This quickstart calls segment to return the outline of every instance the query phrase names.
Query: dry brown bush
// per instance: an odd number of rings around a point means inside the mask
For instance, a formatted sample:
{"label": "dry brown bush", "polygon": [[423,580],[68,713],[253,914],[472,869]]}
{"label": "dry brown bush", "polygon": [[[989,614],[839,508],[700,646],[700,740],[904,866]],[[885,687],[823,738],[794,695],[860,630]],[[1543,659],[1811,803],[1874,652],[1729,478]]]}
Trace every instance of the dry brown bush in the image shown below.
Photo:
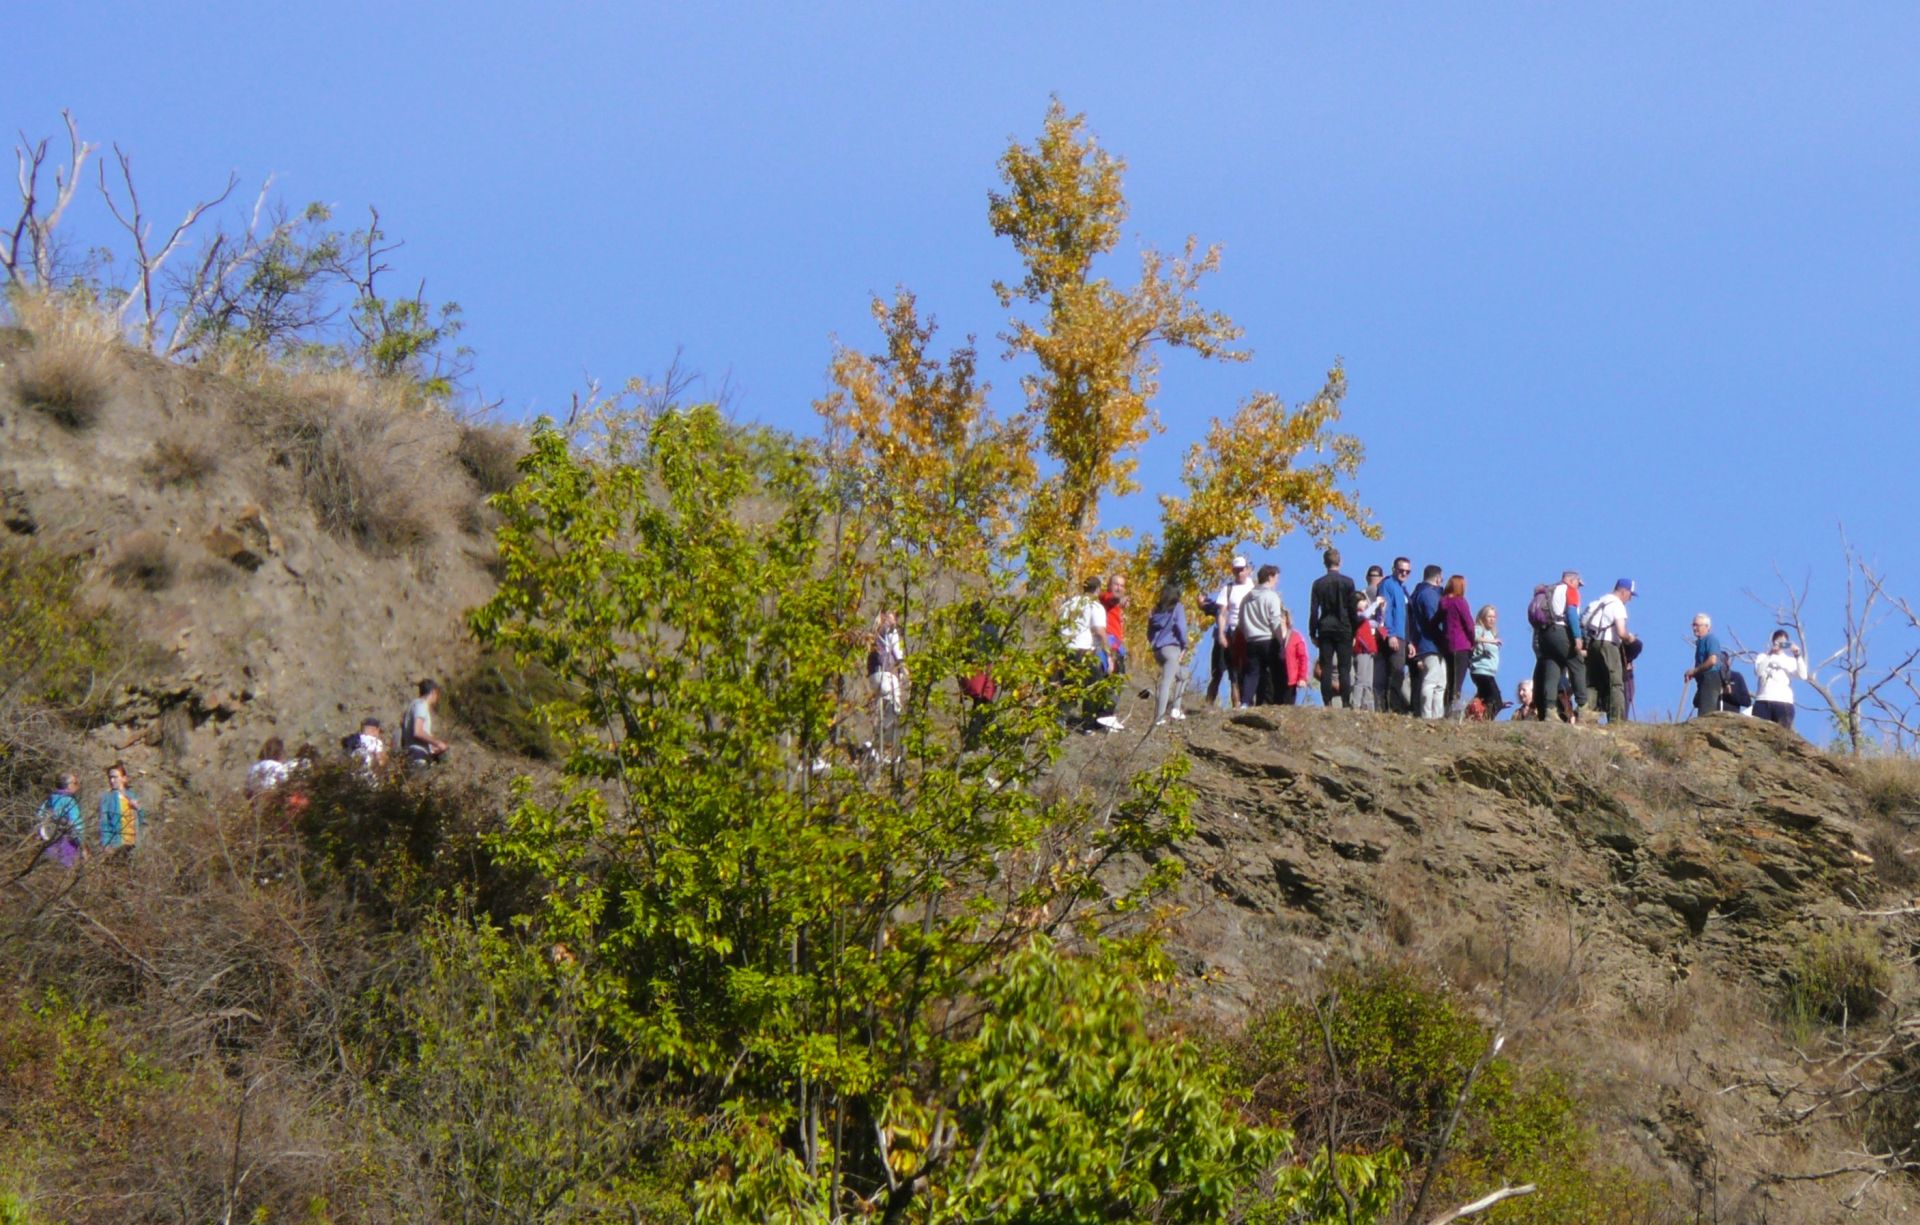
{"label": "dry brown bush", "polygon": [[163,488],[197,486],[217,471],[219,466],[219,453],[212,445],[199,440],[170,435],[159,440],[146,464],[146,472],[155,484]]}
{"label": "dry brown bush", "polygon": [[1920,759],[1902,755],[1853,758],[1847,763],[1871,810],[1888,817],[1911,822],[1920,822]]}
{"label": "dry brown bush", "polygon": [[527,450],[527,436],[524,430],[508,425],[469,422],[462,424],[455,456],[483,494],[491,495],[511,488],[519,478],[517,464]]}
{"label": "dry brown bush", "polygon": [[438,409],[412,404],[404,387],[379,383],[350,372],[292,373],[263,388],[261,427],[282,460],[298,474],[306,499],[324,528],[378,554],[396,554],[419,548],[431,539],[442,508],[453,506],[446,481],[455,471],[435,439]]}
{"label": "dry brown bush", "polygon": [[95,425],[112,394],[117,375],[118,338],[109,319],[88,305],[35,295],[22,295],[14,304],[14,313],[33,341],[10,363],[13,394],[24,407],[41,413],[67,430],[82,431]]}
{"label": "dry brown bush", "polygon": [[107,568],[108,576],[116,585],[153,592],[164,590],[173,585],[177,572],[177,565],[171,549],[166,540],[152,532],[135,532],[122,539],[115,548],[113,558]]}

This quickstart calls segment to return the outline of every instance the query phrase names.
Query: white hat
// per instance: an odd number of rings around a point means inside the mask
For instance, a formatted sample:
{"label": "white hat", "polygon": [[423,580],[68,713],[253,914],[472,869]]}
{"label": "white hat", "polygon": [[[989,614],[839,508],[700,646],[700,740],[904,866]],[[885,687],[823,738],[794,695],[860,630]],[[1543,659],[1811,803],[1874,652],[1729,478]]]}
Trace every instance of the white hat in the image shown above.
{"label": "white hat", "polygon": [[1237,569],[1247,568],[1250,565],[1248,559],[1242,555],[1236,555],[1232,560],[1232,568]]}

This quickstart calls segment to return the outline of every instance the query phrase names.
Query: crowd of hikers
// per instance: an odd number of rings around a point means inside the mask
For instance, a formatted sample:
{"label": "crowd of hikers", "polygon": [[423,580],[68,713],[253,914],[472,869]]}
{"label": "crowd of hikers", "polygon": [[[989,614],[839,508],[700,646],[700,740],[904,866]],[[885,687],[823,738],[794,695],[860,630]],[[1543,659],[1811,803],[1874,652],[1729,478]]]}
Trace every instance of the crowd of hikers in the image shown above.
{"label": "crowd of hikers", "polygon": [[[35,830],[40,846],[39,856],[69,868],[91,855],[126,851],[138,845],[146,829],[145,809],[129,785],[130,774],[123,762],[108,767],[91,830],[81,801],[78,775],[66,771],[55,776],[54,787],[36,813]],[[299,779],[322,758],[319,749],[306,742],[289,754],[284,739],[276,735],[264,740],[244,777],[242,791],[256,806],[274,798],[291,812],[305,806]],[[435,680],[421,680],[399,723],[399,761],[411,768],[425,768],[444,760],[449,744],[434,734],[434,714],[443,693]],[[388,767],[388,741],[380,719],[368,715],[357,730],[341,738],[342,755],[356,763],[356,771],[369,782],[377,780]]]}

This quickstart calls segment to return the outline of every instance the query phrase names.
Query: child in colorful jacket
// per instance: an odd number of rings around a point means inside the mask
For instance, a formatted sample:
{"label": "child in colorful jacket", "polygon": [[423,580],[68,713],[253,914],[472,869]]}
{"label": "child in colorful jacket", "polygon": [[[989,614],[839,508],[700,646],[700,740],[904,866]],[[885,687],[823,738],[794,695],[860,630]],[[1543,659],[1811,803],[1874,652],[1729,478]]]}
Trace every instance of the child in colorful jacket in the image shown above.
{"label": "child in colorful jacket", "polygon": [[63,867],[72,868],[84,854],[84,818],[77,799],[77,777],[71,773],[63,773],[57,776],[54,790],[38,810],[39,832],[46,845],[45,852]]}
{"label": "child in colorful jacket", "polygon": [[124,764],[116,763],[107,769],[107,791],[101,795],[98,807],[98,837],[103,850],[135,846],[143,830],[144,820],[143,811],[139,801],[129,788],[128,773]]}

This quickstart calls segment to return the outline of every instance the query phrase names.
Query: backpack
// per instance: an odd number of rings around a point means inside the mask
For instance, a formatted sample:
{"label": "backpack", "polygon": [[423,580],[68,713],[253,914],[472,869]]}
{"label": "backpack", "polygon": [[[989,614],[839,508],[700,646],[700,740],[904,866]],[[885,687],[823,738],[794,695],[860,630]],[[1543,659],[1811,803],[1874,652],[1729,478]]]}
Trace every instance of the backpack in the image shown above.
{"label": "backpack", "polygon": [[1548,584],[1538,584],[1535,588],[1527,609],[1527,619],[1530,625],[1537,629],[1544,629],[1553,622],[1551,594],[1553,588]]}
{"label": "backpack", "polygon": [[1737,712],[1749,708],[1753,703],[1748,685],[1742,672],[1727,670],[1722,698],[1722,705],[1724,709]]}
{"label": "backpack", "polygon": [[[1604,632],[1617,622],[1617,618],[1609,604],[1617,602],[1612,595],[1604,596],[1587,606],[1580,619],[1583,635],[1591,642],[1597,634]],[[1598,616],[1604,609],[1607,614],[1604,619]]]}

